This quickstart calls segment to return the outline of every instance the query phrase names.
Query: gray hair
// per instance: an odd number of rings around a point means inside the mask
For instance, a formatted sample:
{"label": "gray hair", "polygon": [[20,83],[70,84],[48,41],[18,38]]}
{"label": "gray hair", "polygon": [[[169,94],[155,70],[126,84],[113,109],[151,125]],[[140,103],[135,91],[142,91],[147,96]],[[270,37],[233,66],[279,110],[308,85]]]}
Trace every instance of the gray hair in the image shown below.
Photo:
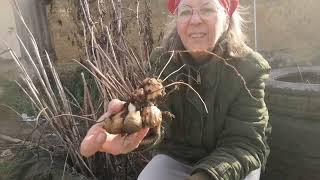
{"label": "gray hair", "polygon": [[[243,32],[245,22],[241,15],[244,14],[246,9],[242,7],[238,7],[231,17],[228,19],[229,23],[228,29],[222,34],[215,47],[213,51],[214,53],[223,57],[242,57],[246,55],[250,50],[246,43],[247,38]],[[182,42],[178,34],[176,24],[176,17],[168,25],[167,30],[162,43],[162,47],[167,51],[178,50],[185,50]]]}

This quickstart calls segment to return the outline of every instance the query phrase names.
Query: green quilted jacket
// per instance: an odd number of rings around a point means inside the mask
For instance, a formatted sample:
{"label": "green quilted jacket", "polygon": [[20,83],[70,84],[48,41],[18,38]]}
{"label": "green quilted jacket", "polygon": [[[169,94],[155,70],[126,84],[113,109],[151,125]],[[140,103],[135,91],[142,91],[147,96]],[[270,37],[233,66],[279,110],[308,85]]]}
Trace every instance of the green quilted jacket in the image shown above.
{"label": "green quilted jacket", "polygon": [[[162,80],[163,79],[180,68],[180,70],[169,77],[164,83],[167,84],[178,81],[182,81],[189,84],[199,93],[205,104],[206,108],[197,94],[185,85],[180,85],[171,91],[165,103],[167,109],[176,116],[174,119],[164,124],[164,132],[162,140],[155,148],[155,154],[162,153],[170,156],[193,167],[193,173],[200,171],[205,171],[210,175],[211,179],[224,180],[236,180],[243,179],[249,172],[258,168],[264,168],[269,152],[269,148],[266,142],[267,137],[271,129],[268,125],[268,111],[264,101],[264,97],[265,81],[268,77],[270,67],[266,60],[257,52],[251,51],[246,57],[224,61],[216,57],[212,56],[205,64],[199,65],[194,65],[191,56],[187,53],[176,53],[161,75]],[[160,48],[156,48],[152,53],[150,59],[154,68],[155,66],[158,74],[161,71],[170,58],[171,52],[165,52]]]}

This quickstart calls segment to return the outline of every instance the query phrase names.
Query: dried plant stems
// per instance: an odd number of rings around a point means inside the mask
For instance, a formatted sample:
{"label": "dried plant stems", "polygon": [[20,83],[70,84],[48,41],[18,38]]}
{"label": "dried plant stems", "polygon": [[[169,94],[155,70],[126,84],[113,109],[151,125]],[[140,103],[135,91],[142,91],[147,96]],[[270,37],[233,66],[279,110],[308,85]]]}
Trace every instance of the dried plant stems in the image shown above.
{"label": "dried plant stems", "polygon": [[[20,69],[22,82],[17,82],[17,83],[25,93],[39,113],[38,114],[37,119],[42,118],[46,123],[50,125],[48,129],[46,126],[41,127],[37,122],[37,127],[40,132],[46,132],[51,131],[58,139],[58,144],[53,144],[45,139],[40,140],[40,138],[45,136],[40,135],[39,142],[47,142],[44,147],[47,149],[52,149],[49,147],[63,147],[65,152],[68,152],[68,158],[73,162],[74,166],[78,167],[83,174],[87,174],[94,177],[94,173],[88,168],[84,159],[79,153],[78,149],[82,138],[82,136],[77,125],[78,123],[72,111],[70,102],[61,82],[58,74],[53,65],[47,51],[44,57],[40,56],[40,51],[35,39],[35,38],[26,24],[19,9],[17,2],[14,3],[16,10],[18,16],[25,26],[28,33],[26,35],[31,42],[33,49],[27,49],[21,38],[17,35],[20,44],[27,56],[27,60],[32,68],[24,66],[23,59],[19,59],[11,49],[10,52],[14,60]],[[44,61],[48,65],[45,68]],[[50,80],[49,75],[53,78]],[[48,150],[49,154],[53,153]],[[36,85],[37,82],[41,83]]]}

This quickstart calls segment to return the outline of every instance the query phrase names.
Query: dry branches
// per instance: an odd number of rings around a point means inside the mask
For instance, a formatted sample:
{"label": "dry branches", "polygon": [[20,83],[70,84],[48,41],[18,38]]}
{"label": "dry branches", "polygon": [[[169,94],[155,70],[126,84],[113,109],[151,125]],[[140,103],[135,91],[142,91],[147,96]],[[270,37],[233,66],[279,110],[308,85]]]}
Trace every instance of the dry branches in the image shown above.
{"label": "dry branches", "polygon": [[[45,119],[45,124],[49,124],[49,128],[45,126],[36,126],[40,132],[49,132],[56,137],[58,144],[54,144],[47,139],[40,136],[39,143],[43,144],[47,149],[51,149],[55,147],[62,147],[68,154],[68,159],[73,162],[74,166],[78,167],[83,174],[89,174],[94,177],[94,173],[87,166],[85,161],[78,152],[78,148],[82,139],[82,134],[80,132],[77,120],[73,114],[69,98],[65,92],[57,72],[48,54],[45,51],[46,57],[42,58],[40,55],[40,50],[32,33],[25,23],[18,6],[18,4],[14,4],[21,21],[25,26],[28,33],[27,35],[32,43],[34,49],[27,49],[25,44],[17,34],[17,37],[27,56],[27,64],[31,64],[31,68],[26,68],[22,59],[19,59],[17,55],[11,49],[10,52],[12,57],[20,69],[22,82],[18,83],[27,96],[33,104],[39,113],[38,117]],[[35,57],[31,55],[31,51],[35,53]],[[48,67],[44,67],[45,61],[48,65]],[[53,78],[49,79],[49,74]],[[69,149],[73,149],[70,152]],[[60,115],[64,114],[64,116]]]}
{"label": "dry branches", "polygon": [[[110,167],[111,162],[119,160],[114,157],[107,157],[110,161],[101,161],[101,157],[106,158],[104,154],[97,154],[96,157],[86,159],[79,154],[79,146],[86,131],[99,116],[107,110],[107,105],[112,98],[118,98],[124,100],[131,96],[131,92],[142,85],[142,80],[150,76],[150,70],[149,55],[153,45],[150,16],[149,0],[140,1],[136,1],[136,7],[131,9],[130,2],[128,7],[124,8],[124,2],[111,0],[98,0],[90,3],[86,0],[79,0],[80,18],[80,25],[83,30],[84,41],[86,57],[80,60],[81,64],[93,75],[100,97],[99,102],[93,102],[91,95],[90,89],[84,76],[82,76],[82,80],[84,87],[84,104],[80,105],[78,101],[70,92],[63,87],[58,74],[49,56],[46,52],[44,57],[40,55],[40,50],[34,37],[24,20],[22,16],[17,3],[14,4],[18,14],[28,33],[27,35],[33,45],[33,49],[27,49],[24,43],[18,35],[17,37],[27,56],[26,63],[31,65],[31,68],[27,68],[14,52],[10,50],[11,55],[18,66],[21,70],[21,76],[22,82],[17,82],[39,113],[39,117],[45,121],[46,126],[36,126],[40,132],[53,134],[57,141],[53,143],[47,140],[44,133],[40,138],[38,143],[44,144],[49,149],[56,149],[58,146],[65,154],[65,161],[64,172],[67,163],[75,168],[82,174],[93,177],[107,177],[109,172],[100,173],[102,169],[98,167]],[[135,27],[140,27],[134,31],[138,34],[131,37],[137,37],[135,46],[130,45],[126,30]],[[72,106],[79,108],[82,114],[74,114]],[[104,105],[102,109],[96,108],[95,103]],[[136,176],[137,174],[130,174],[129,170],[125,176]],[[128,12],[123,12],[126,10],[131,10]],[[136,21],[131,21],[131,19],[136,19]],[[132,156],[128,156],[129,161]]]}

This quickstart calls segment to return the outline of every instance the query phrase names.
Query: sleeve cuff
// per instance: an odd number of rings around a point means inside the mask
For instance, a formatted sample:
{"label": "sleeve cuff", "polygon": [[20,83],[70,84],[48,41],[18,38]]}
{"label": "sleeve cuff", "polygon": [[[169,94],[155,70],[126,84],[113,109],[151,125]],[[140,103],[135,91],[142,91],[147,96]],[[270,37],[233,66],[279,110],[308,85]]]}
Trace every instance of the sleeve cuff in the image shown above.
{"label": "sleeve cuff", "polygon": [[192,170],[192,174],[196,173],[200,171],[205,171],[209,176],[210,174],[210,179],[215,180],[222,180],[219,175],[218,172],[215,171],[212,167],[208,167],[208,166],[204,164],[200,164],[195,166],[194,166]]}

